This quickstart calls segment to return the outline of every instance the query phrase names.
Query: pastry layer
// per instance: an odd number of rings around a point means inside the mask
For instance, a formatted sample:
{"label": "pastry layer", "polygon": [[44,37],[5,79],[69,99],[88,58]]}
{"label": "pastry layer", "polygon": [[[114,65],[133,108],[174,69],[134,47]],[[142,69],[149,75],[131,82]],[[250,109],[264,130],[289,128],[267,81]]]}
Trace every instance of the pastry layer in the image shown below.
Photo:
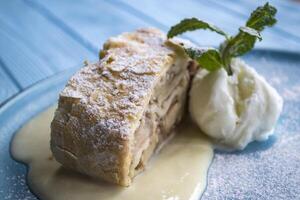
{"label": "pastry layer", "polygon": [[172,129],[181,119],[184,112],[186,97],[189,81],[189,74],[186,68],[182,67],[181,62],[178,62],[171,67],[166,74],[166,76],[162,77],[156,87],[142,118],[141,118],[139,127],[134,134],[134,148],[132,148],[132,153],[133,157],[130,170],[130,176],[132,177],[142,170],[143,170],[148,160],[155,150],[167,139],[172,136]]}
{"label": "pastry layer", "polygon": [[163,140],[167,138],[171,129],[180,119],[183,111],[189,79],[187,67],[190,60],[183,53],[166,44],[166,36],[156,29],[141,29],[131,33],[125,33],[109,39],[105,44],[100,54],[100,61],[93,64],[88,63],[71,78],[60,95],[58,107],[51,125],[51,149],[55,158],[65,167],[73,169],[90,176],[102,179],[125,186],[129,185],[135,174],[142,169],[155,149]]}

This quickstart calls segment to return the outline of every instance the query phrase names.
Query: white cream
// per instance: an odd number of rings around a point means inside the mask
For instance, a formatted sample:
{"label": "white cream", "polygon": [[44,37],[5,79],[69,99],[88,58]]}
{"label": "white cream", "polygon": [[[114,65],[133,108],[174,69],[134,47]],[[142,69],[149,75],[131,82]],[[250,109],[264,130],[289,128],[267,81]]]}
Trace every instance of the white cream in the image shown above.
{"label": "white cream", "polygon": [[205,70],[201,70],[195,75],[190,93],[189,111],[194,122],[198,125],[201,130],[214,139],[221,145],[236,149],[244,149],[249,142],[256,141],[260,141],[265,140],[273,133],[274,127],[278,119],[282,109],[283,103],[282,99],[275,89],[270,86],[263,77],[258,74],[254,69],[248,66],[242,61],[238,59],[232,60],[233,75],[229,76],[223,68],[214,72],[209,73]]}

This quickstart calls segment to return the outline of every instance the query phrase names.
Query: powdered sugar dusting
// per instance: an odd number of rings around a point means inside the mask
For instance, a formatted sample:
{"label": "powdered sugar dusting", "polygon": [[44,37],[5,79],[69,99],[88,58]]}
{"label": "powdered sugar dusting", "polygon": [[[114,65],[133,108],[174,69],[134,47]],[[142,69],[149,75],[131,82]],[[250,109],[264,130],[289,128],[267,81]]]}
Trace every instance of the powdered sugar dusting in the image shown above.
{"label": "powdered sugar dusting", "polygon": [[228,153],[217,151],[209,171],[207,189],[201,199],[264,199],[268,200],[281,199],[300,199],[300,147],[299,143],[300,139],[300,95],[299,97],[300,89],[300,61],[298,60],[291,64],[286,62],[285,58],[281,57],[275,57],[266,53],[257,55],[247,57],[247,62],[254,67],[265,77],[268,82],[276,88],[283,97],[285,101],[283,111],[275,130],[275,135],[271,137],[268,141],[260,143],[259,142],[251,143],[244,151],[232,153]]}
{"label": "powdered sugar dusting", "polygon": [[300,101],[300,84],[298,85],[293,86],[289,89],[290,88],[285,88],[283,94],[284,99],[289,100],[296,101]]}
{"label": "powdered sugar dusting", "polygon": [[137,123],[143,111],[144,105],[148,103],[150,90],[152,90],[156,80],[160,77],[160,73],[173,62],[172,54],[175,54],[170,49],[166,48],[163,44],[165,37],[162,33],[155,29],[141,29],[136,32],[130,33],[125,33],[117,37],[109,39],[105,44],[102,54],[102,58],[99,63],[93,64],[88,64],[72,77],[68,83],[61,96],[68,98],[80,98],[80,104],[85,104],[91,114],[100,119],[114,119],[113,123],[124,121],[128,123],[128,127],[132,127],[132,124]]}
{"label": "powdered sugar dusting", "polygon": [[[128,167],[130,164],[130,147],[134,132],[138,126],[141,118],[151,98],[152,91],[159,81],[165,74],[175,61],[176,55],[175,51],[170,48],[165,44],[166,36],[156,29],[141,29],[131,33],[124,33],[116,37],[110,38],[104,45],[104,47],[100,54],[101,58],[99,62],[92,64],[86,62],[84,67],[77,72],[68,82],[65,88],[60,94],[59,105],[51,126],[51,147],[55,158],[64,165],[90,175],[98,174],[96,176],[124,185],[129,184],[128,175]],[[64,159],[68,157],[71,159]]]}

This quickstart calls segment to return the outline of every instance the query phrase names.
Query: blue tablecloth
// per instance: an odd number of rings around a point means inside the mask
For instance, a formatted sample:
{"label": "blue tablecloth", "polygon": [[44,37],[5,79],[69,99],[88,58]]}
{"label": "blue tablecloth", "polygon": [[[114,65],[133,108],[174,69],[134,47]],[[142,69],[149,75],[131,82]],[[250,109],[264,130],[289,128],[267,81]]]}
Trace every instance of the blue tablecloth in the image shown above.
{"label": "blue tablecloth", "polygon": [[[109,1],[89,0],[0,0],[0,112],[0,142],[0,163],[4,164],[0,169],[0,176],[4,181],[0,182],[0,198],[11,199],[35,199],[24,185],[26,168],[12,160],[9,156],[9,144],[12,133],[27,120],[51,102],[56,98],[57,92],[65,80],[65,73],[68,77],[84,60],[97,60],[99,49],[108,37],[141,27],[156,27],[166,31],[174,24],[183,18],[194,16],[216,24],[229,33],[234,34],[245,21],[253,9],[266,2],[262,0],[172,0],[167,1],[159,0],[113,0]],[[280,155],[275,154],[281,156],[265,160],[257,168],[252,166],[248,169],[256,170],[251,181],[251,186],[261,180],[260,184],[253,187],[267,187],[262,192],[250,191],[250,197],[265,198],[274,199],[269,193],[274,187],[276,191],[272,193],[279,199],[278,193],[282,193],[284,197],[294,197],[299,196],[298,185],[299,164],[297,158],[291,168],[276,164],[292,160]],[[256,48],[273,49],[300,53],[300,1],[284,0],[270,0],[271,4],[276,6],[278,10],[276,26],[263,32],[263,41],[257,44]],[[222,173],[224,181],[231,179],[229,170],[225,176],[226,167],[234,171],[241,162],[248,164],[255,163],[255,158],[246,162],[245,158],[253,158],[253,155],[236,157],[216,152],[211,170],[210,178],[219,177],[217,173]],[[284,138],[289,133],[299,133],[298,119],[299,107],[289,100],[279,130]],[[222,38],[206,32],[188,33],[184,36],[201,45],[218,45]],[[284,55],[289,55],[293,65],[287,67],[294,70],[299,67],[299,54],[287,54],[277,51],[272,51],[272,59],[279,58],[276,66],[271,69],[280,68],[282,63],[286,62]],[[297,83],[299,71],[287,71],[290,81],[285,83],[284,87]],[[265,185],[271,182],[270,168],[276,173],[281,170],[285,173],[278,173],[277,176],[285,175],[278,185],[278,178],[272,185]],[[282,151],[296,157],[298,152],[297,146],[289,146],[293,151]],[[228,193],[239,192],[236,188],[229,184],[228,188],[222,187],[222,191],[228,191]],[[66,69],[65,72],[44,81],[39,85],[34,85],[40,81],[56,74]],[[266,163],[270,161],[276,168],[275,172],[271,166],[265,169]],[[300,89],[292,88],[291,97],[295,96]],[[272,144],[275,139],[270,139],[265,145]],[[262,66],[266,70],[270,69],[270,66]],[[257,51],[266,54],[270,51]],[[233,180],[232,185],[240,181]],[[295,142],[291,144],[297,145],[299,143]],[[215,188],[211,187],[210,193]],[[295,177],[290,181],[291,176]],[[32,98],[36,98],[33,103]],[[246,149],[244,153],[249,153]],[[21,181],[16,181],[16,177]]]}
{"label": "blue tablecloth", "polygon": [[[254,8],[265,3],[260,0],[224,0],[220,1],[214,0],[188,0],[156,1],[150,0],[146,1],[134,0],[127,1],[123,0],[108,1],[92,0],[62,0],[51,1],[25,0],[0,0],[0,106],[6,103],[14,96],[37,82],[63,70],[81,64],[85,59],[96,60],[98,56],[98,51],[108,37],[119,34],[125,31],[131,31],[139,27],[155,26],[165,31],[172,25],[176,23],[182,18],[194,16],[214,23],[230,33],[236,32],[238,27],[244,24],[247,17]],[[278,10],[278,23],[274,28],[266,30],[263,34],[264,40],[258,44],[256,48],[267,48],[278,49],[300,52],[300,4],[295,1],[271,0],[271,4],[276,6]],[[221,38],[202,32],[189,34],[185,36],[202,45],[217,45]]]}

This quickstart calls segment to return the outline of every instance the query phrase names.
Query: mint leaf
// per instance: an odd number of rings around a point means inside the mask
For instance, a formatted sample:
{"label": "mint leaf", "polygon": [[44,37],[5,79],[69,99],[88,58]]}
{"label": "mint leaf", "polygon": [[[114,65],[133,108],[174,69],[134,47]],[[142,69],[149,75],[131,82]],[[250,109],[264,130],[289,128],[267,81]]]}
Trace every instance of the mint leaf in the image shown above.
{"label": "mint leaf", "polygon": [[214,71],[222,67],[223,64],[221,58],[219,51],[216,49],[211,48],[203,49],[205,48],[200,49],[190,48],[185,49],[185,50],[189,57],[197,61],[199,65],[209,71]]}
{"label": "mint leaf", "polygon": [[215,32],[221,35],[225,36],[225,38],[228,38],[228,35],[219,28],[213,25],[203,21],[196,18],[191,18],[189,19],[185,19],[173,26],[172,26],[167,35],[168,38],[171,38],[175,36],[183,33],[189,31],[191,31],[199,29],[207,29]]}
{"label": "mint leaf", "polygon": [[260,33],[254,29],[247,27],[240,27],[239,31],[241,31],[235,37],[231,37],[228,41],[227,40],[220,50],[221,51],[224,58],[225,59],[230,59],[231,57],[235,57],[240,56],[246,53],[251,50],[254,46],[257,38],[260,40],[262,39]]}
{"label": "mint leaf", "polygon": [[[251,50],[254,46],[256,39],[257,38],[253,36],[245,33],[240,33],[229,41],[224,49],[224,52],[223,52],[227,57],[229,56],[230,58],[240,56],[246,53]],[[227,50],[228,52],[228,53],[226,52]]]}
{"label": "mint leaf", "polygon": [[221,45],[219,49],[220,49],[222,59],[224,64],[224,68],[225,68],[229,75],[232,75],[232,70],[230,64],[231,64],[231,60],[233,57],[237,57],[242,55],[246,53],[251,50],[254,46],[257,37],[247,33],[247,32],[240,31],[240,33],[226,41]]}
{"label": "mint leaf", "polygon": [[246,24],[246,26],[254,29],[260,32],[266,27],[264,26],[273,26],[276,22],[275,15],[277,11],[276,8],[270,5],[268,4],[270,3],[266,3],[264,6],[260,7],[259,7],[254,11],[251,14],[251,15]]}
{"label": "mint leaf", "polygon": [[273,26],[276,22],[275,16],[277,11],[276,8],[266,3],[265,5],[259,7],[251,13],[251,15],[247,21],[245,26],[239,28],[239,32],[234,36],[228,36],[227,34],[217,27],[208,23],[195,18],[185,19],[171,28],[168,33],[168,38],[171,38],[175,36],[183,33],[187,31],[191,31],[199,29],[207,29],[215,32],[224,36],[225,36],[226,40],[220,45],[219,49],[209,49],[205,50],[185,49],[186,52],[191,58],[196,60],[201,66],[201,67],[211,71],[224,67],[229,75],[232,75],[232,70],[230,65],[232,58],[236,57],[241,56],[253,49],[254,45],[258,38],[260,42],[262,39],[260,32],[267,26]]}

